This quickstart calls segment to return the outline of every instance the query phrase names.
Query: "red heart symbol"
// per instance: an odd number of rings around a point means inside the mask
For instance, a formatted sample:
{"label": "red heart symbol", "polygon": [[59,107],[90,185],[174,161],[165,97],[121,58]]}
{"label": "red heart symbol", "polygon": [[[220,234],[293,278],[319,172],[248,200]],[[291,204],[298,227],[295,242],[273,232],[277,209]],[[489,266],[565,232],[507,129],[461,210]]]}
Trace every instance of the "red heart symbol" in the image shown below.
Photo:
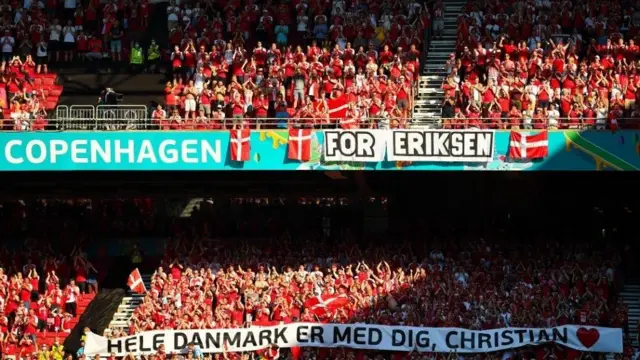
{"label": "red heart symbol", "polygon": [[592,346],[596,344],[600,336],[599,331],[595,328],[589,328],[591,329],[583,328],[579,328],[576,333],[577,337],[582,344],[587,348],[591,348]]}

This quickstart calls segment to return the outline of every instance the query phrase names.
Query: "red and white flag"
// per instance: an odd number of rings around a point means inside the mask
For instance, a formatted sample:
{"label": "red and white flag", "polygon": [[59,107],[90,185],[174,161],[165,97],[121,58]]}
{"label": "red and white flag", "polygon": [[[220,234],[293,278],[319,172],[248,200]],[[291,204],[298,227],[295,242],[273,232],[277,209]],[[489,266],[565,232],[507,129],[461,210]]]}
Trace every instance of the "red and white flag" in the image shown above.
{"label": "red and white flag", "polygon": [[347,296],[343,294],[339,295],[322,295],[313,297],[304,302],[304,306],[310,310],[314,314],[319,317],[323,317],[327,316],[331,314],[336,310],[349,304],[349,300]]}
{"label": "red and white flag", "polygon": [[232,161],[249,161],[250,157],[250,129],[242,129],[238,130],[231,130],[230,145],[230,152]]}
{"label": "red and white flag", "polygon": [[311,155],[312,129],[290,129],[288,139],[288,159],[292,160],[296,160],[300,161],[305,162],[310,160]]}
{"label": "red and white flag", "polygon": [[327,106],[330,119],[342,119],[346,117],[347,111],[349,106],[348,103],[348,96],[345,94],[333,99],[327,99]]}
{"label": "red and white flag", "polygon": [[137,268],[129,275],[127,284],[132,291],[138,293],[138,294],[142,294],[146,293],[146,288],[138,268]]}
{"label": "red and white flag", "polygon": [[518,132],[512,131],[510,136],[508,156],[512,159],[533,159],[548,157],[548,131],[543,131],[534,135],[528,135]]}
{"label": "red and white flag", "polygon": [[266,351],[265,356],[266,358],[270,360],[276,360],[280,358],[280,353],[279,348],[275,345],[273,345]]}

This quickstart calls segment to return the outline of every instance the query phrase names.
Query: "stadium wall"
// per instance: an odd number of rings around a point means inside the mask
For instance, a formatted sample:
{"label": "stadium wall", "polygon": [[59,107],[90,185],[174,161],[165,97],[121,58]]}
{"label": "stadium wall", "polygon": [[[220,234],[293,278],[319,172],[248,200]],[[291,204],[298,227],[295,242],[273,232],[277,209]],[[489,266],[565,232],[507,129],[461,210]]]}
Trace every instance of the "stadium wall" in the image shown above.
{"label": "stadium wall", "polygon": [[[235,162],[232,158],[239,155],[238,140],[233,140],[230,131],[218,131],[56,132],[0,133],[0,168],[4,171],[120,171],[151,170],[155,171],[228,170],[374,170],[489,171],[494,170],[517,171],[553,171],[574,170],[591,171],[608,170],[635,171],[640,168],[640,131],[626,130],[613,133],[609,131],[548,131],[547,155],[539,159],[514,160],[509,158],[510,131],[405,130],[401,132],[423,137],[443,133],[448,137],[471,135],[471,142],[478,141],[477,137],[489,134],[486,152],[480,156],[466,154],[467,145],[462,143],[463,153],[454,156],[454,142],[446,140],[442,146],[447,151],[439,156],[418,156],[409,161],[407,157],[392,156],[394,146],[389,143],[399,132],[390,130],[366,130],[348,131],[338,130],[316,131],[309,130],[308,152],[301,161],[291,158],[291,136],[287,130],[250,131],[242,145],[248,156]],[[342,151],[337,158],[342,161],[328,161],[328,147]],[[360,145],[369,147],[375,154],[360,154]],[[330,131],[334,137],[330,141],[326,141]],[[350,133],[351,139],[340,139]]]}

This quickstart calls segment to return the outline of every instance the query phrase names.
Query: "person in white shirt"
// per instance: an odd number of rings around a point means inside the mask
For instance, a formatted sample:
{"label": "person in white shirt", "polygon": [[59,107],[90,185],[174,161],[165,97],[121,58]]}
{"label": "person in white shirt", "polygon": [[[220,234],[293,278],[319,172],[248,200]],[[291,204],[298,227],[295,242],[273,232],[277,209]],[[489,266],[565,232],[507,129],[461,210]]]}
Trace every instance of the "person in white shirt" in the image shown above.
{"label": "person in white shirt", "polygon": [[297,16],[297,31],[305,34],[308,28],[308,23],[309,19],[307,15],[301,14],[303,15]]}
{"label": "person in white shirt", "polygon": [[12,59],[15,42],[15,38],[11,34],[9,30],[5,30],[4,34],[2,38],[0,38],[0,43],[2,47],[2,68],[4,68],[7,62],[8,62]]}
{"label": "person in white shirt", "polygon": [[63,46],[62,46],[64,61],[68,62],[73,60],[73,53],[76,47],[75,41],[76,37],[76,29],[73,25],[70,19],[65,26],[62,31],[63,37]]}
{"label": "person in white shirt", "polygon": [[176,2],[172,0],[167,8],[167,22],[169,31],[171,31],[179,21],[179,17],[178,16],[181,12],[180,8],[176,3]]}
{"label": "person in white shirt", "polygon": [[557,129],[558,125],[558,120],[560,116],[559,112],[556,108],[554,104],[551,104],[548,113],[547,112],[548,122],[549,128]]}
{"label": "person in white shirt", "polygon": [[62,32],[62,26],[59,24],[57,19],[53,19],[52,23],[49,28],[49,40],[47,49],[49,54],[49,61],[51,61],[51,57],[55,54],[55,62],[59,61],[59,57],[60,44]]}
{"label": "person in white shirt", "polygon": [[77,298],[80,294],[80,288],[76,285],[74,280],[71,280],[65,289],[66,300],[65,305],[65,312],[72,314],[75,318],[77,307]]}

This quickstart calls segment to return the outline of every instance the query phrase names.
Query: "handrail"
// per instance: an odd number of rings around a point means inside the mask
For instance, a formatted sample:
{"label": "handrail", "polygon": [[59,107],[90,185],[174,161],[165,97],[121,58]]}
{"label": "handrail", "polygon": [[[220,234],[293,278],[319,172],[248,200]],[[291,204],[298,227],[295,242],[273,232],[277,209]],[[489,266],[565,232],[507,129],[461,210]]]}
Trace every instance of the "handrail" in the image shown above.
{"label": "handrail", "polygon": [[[121,131],[173,130],[224,130],[241,128],[268,129],[306,128],[315,129],[396,129],[419,128],[448,129],[484,129],[507,130],[511,129],[538,130],[546,129],[555,130],[595,129],[600,130],[608,129],[613,130],[621,129],[640,128],[640,118],[619,118],[614,121],[601,118],[581,119],[559,118],[555,121],[550,122],[546,119],[515,118],[476,118],[470,119],[454,118],[444,119],[437,116],[419,120],[410,118],[372,118],[355,120],[351,118],[331,119],[305,118],[235,118],[213,119],[183,119],[179,121],[170,119],[149,119],[145,117],[136,119],[126,118],[75,118],[53,119],[47,120],[44,125],[42,121],[21,119],[17,120],[5,120],[5,126],[5,130],[27,131],[31,130],[52,131]],[[13,121],[15,125],[12,129],[6,129]]]}

